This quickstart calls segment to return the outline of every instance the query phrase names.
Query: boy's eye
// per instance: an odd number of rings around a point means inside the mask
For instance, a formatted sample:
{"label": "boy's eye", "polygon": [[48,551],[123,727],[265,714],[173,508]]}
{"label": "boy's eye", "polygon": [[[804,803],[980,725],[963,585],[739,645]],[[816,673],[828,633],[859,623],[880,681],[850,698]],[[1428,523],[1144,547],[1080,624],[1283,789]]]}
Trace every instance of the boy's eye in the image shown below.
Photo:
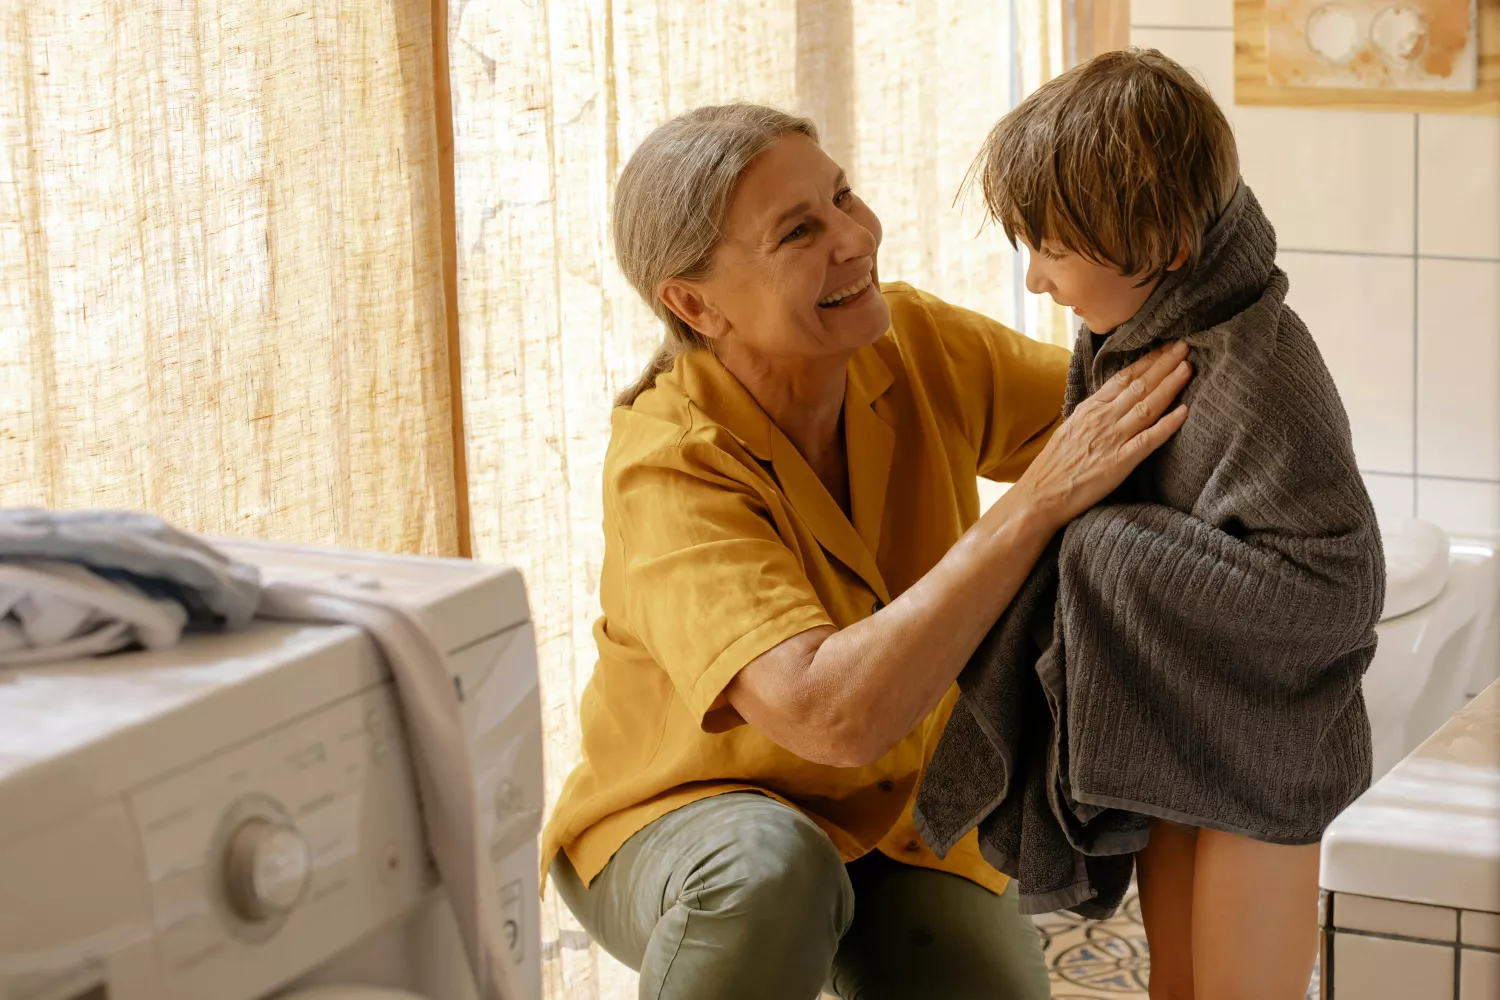
{"label": "boy's eye", "polygon": [[806,223],[802,223],[786,234],[780,241],[783,244],[797,240],[807,235],[808,227]]}

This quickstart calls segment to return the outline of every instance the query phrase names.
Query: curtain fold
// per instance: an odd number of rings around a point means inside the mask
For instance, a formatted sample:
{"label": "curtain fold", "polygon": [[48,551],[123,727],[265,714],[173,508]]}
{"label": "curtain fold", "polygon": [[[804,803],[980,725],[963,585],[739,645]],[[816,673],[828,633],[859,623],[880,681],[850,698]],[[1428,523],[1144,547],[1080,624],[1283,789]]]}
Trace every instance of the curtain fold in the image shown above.
{"label": "curtain fold", "polygon": [[455,554],[459,550],[442,266],[430,9],[406,0],[59,0],[0,0],[0,506],[123,507],[153,511],[189,529],[412,552]]}

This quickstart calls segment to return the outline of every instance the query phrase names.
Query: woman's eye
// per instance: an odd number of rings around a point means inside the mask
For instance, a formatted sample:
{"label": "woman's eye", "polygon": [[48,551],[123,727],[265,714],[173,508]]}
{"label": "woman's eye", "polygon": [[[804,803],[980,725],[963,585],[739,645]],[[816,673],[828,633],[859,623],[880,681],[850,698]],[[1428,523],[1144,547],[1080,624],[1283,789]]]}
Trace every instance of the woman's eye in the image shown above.
{"label": "woman's eye", "polygon": [[797,240],[807,235],[808,229],[807,225],[804,223],[799,225],[785,235],[780,242],[783,244]]}
{"label": "woman's eye", "polygon": [[848,188],[844,188],[837,193],[834,198],[835,205],[842,207],[846,202],[852,198],[852,190]]}

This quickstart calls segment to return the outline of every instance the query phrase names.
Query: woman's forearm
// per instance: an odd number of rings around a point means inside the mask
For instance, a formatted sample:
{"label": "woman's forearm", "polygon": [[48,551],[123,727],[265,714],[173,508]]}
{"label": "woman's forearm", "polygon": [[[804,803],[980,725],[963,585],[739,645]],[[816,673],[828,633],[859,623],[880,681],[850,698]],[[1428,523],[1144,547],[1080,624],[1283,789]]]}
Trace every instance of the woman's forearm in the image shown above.
{"label": "woman's forearm", "polygon": [[938,564],[885,609],[840,631],[827,626],[789,638],[747,664],[726,687],[723,697],[739,716],[779,745],[813,762],[858,767],[876,760],[910,732],[936,706],[993,623],[1012,600],[1056,530],[1113,491],[1141,461],[1181,427],[1188,414],[1184,406],[1167,411],[1190,377],[1186,345],[1172,344],[1138,360],[1073,410],[1018,482],[950,550]]}
{"label": "woman's forearm", "polygon": [[826,708],[829,726],[857,764],[869,763],[883,755],[936,707],[989,629],[1016,594],[1059,525],[1041,512],[1024,491],[1014,490],[1001,497],[925,576],[875,615],[826,637],[810,663],[807,681]]}
{"label": "woman's forearm", "polygon": [[780,745],[811,761],[842,766],[863,766],[881,757],[935,708],[995,620],[1015,595],[1060,523],[1037,506],[1027,491],[1017,488],[1002,496],[930,571],[887,606],[866,619],[841,630],[823,629],[793,638],[745,667],[725,693],[740,715]]}

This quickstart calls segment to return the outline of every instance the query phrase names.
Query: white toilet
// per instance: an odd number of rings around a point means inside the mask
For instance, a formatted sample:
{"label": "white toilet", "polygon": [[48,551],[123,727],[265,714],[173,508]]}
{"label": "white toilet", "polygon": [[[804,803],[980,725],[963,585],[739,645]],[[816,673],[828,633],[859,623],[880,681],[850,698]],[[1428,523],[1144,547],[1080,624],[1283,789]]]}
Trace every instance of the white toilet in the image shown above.
{"label": "white toilet", "polygon": [[1468,700],[1500,675],[1500,622],[1495,613],[1500,597],[1500,546],[1496,540],[1450,539],[1441,529],[1421,521],[1411,520],[1382,529],[1389,574],[1385,611],[1377,630],[1380,643],[1363,683],[1371,724],[1374,749],[1373,780],[1381,777],[1449,719]]}

